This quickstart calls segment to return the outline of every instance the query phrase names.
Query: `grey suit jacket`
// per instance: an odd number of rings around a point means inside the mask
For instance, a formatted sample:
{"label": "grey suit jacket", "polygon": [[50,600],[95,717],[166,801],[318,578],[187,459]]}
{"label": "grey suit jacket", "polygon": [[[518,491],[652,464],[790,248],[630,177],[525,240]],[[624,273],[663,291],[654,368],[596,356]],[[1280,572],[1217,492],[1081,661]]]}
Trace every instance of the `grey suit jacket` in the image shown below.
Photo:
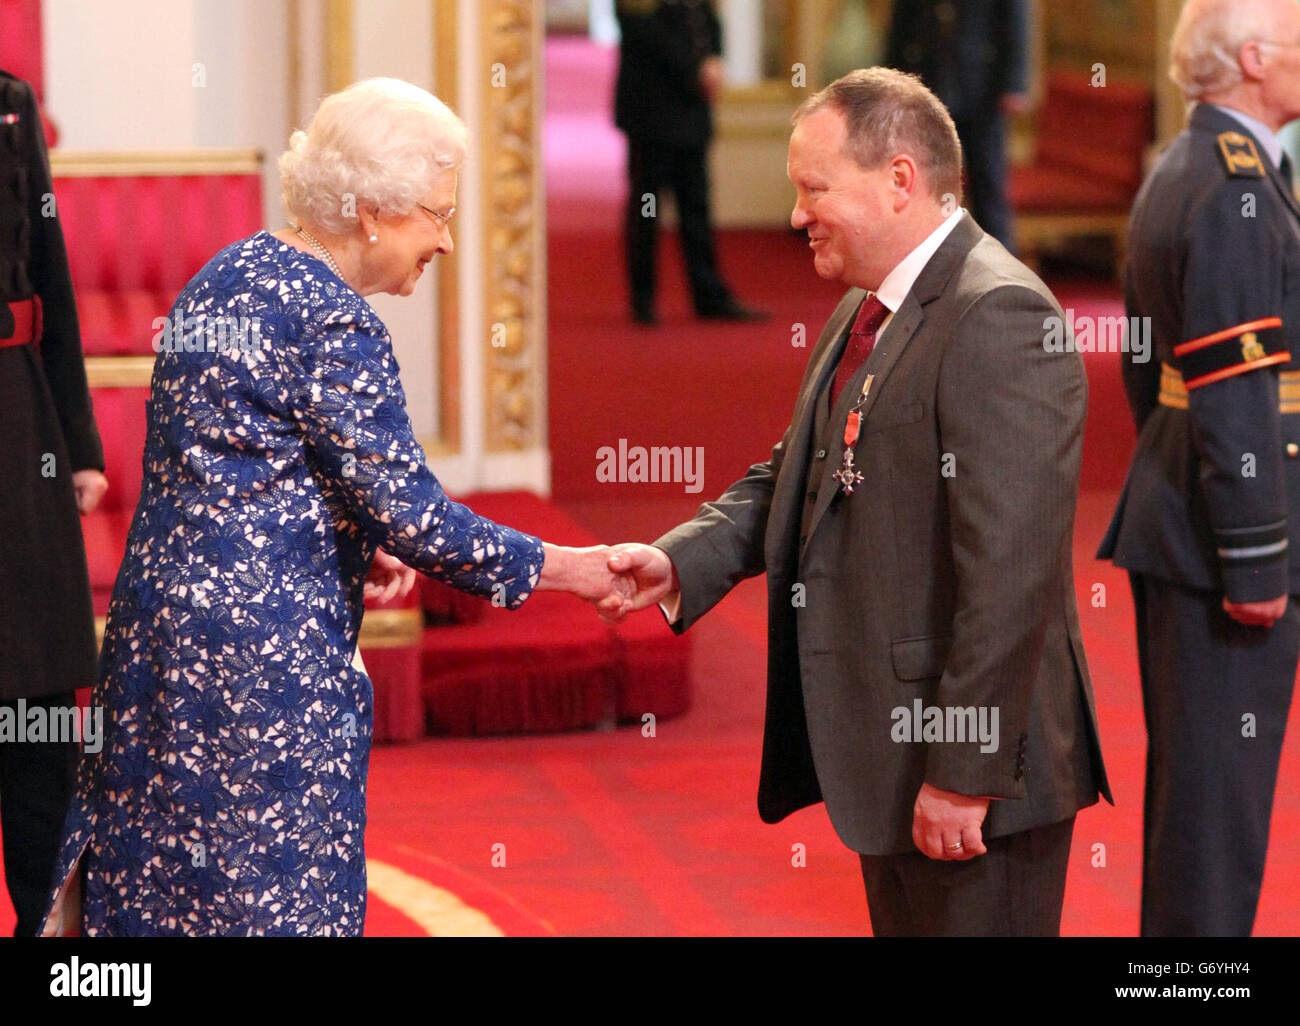
{"label": "grey suit jacket", "polygon": [[[681,582],[681,615],[673,630],[685,631],[742,579],[767,572],[769,600],[768,696],[758,806],[767,823],[823,798],[838,834],[851,849],[876,856],[912,851],[912,807],[921,784],[993,798],[983,830],[987,838],[1060,821],[1109,794],[1074,596],[1071,553],[1088,385],[1079,354],[1045,347],[1046,320],[1063,314],[1045,285],[965,216],[931,258],[870,356],[828,411],[828,387],[863,290],[848,291],[811,353],[791,425],[770,455],[695,516],[654,543],[671,555]],[[873,375],[855,458],[866,479],[850,497],[831,479],[842,458],[844,421],[868,374]]]}

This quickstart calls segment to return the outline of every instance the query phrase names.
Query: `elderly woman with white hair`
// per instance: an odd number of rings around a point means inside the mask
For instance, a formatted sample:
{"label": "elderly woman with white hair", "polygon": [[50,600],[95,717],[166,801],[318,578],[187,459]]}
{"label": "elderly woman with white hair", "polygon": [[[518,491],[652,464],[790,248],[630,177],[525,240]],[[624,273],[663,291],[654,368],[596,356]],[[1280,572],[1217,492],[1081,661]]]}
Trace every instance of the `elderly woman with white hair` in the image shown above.
{"label": "elderly woman with white hair", "polygon": [[307,133],[295,132],[280,164],[293,229],[259,233],[219,251],[178,296],[163,333],[152,381],[142,492],[112,598],[93,703],[107,711],[105,743],[81,767],[43,933],[63,933],[77,919],[87,935],[360,935],[365,915],[365,790],[372,717],[372,684],[353,661],[366,592],[410,589],[414,569],[514,609],[536,589],[567,589],[609,612],[622,607],[624,588],[606,567],[607,549],[563,549],[476,515],[445,496],[412,432],[387,330],[363,297],[380,291],[409,296],[428,262],[454,248],[449,228],[467,136],[459,119],[435,97],[405,82],[376,78],[324,99]]}

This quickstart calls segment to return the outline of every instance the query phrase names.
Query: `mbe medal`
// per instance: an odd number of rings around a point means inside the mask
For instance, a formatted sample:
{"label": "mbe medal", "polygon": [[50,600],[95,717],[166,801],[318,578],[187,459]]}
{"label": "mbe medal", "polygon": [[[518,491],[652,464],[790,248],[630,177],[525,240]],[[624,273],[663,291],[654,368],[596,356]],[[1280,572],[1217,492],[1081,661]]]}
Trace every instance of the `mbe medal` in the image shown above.
{"label": "mbe medal", "polygon": [[848,414],[845,428],[843,460],[840,469],[832,475],[834,480],[838,481],[844,494],[849,497],[854,493],[855,487],[863,482],[865,476],[855,468],[853,448],[857,442],[861,418],[861,414],[856,410]]}

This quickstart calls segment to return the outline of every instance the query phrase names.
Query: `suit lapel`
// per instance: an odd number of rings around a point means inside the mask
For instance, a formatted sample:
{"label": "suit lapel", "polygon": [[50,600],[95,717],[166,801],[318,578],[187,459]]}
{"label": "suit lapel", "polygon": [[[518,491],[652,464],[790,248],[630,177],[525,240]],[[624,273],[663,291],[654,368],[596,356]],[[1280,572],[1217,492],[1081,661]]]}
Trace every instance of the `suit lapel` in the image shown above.
{"label": "suit lapel", "polygon": [[[846,384],[830,416],[824,436],[828,456],[816,489],[817,497],[801,555],[810,543],[821,520],[833,501],[852,501],[852,497],[841,495],[839,482],[833,479],[843,460],[843,430],[849,411],[861,396],[868,375],[872,375],[872,383],[860,411],[862,418],[859,442],[870,426],[870,414],[902,353],[924,323],[926,306],[942,295],[954,273],[984,233],[967,214],[954,228],[924,268],[898,310],[885,328],[866,362]],[[816,395],[824,403],[825,388]],[[873,483],[864,481],[862,487],[868,487]]]}
{"label": "suit lapel", "polygon": [[769,525],[788,525],[793,518],[793,527],[777,536],[769,529],[768,547],[775,552],[798,539],[799,509],[807,476],[811,442],[817,417],[817,404],[822,402],[852,321],[865,293],[863,289],[851,288],[828,321],[812,358],[814,366],[805,378],[805,384],[796,404],[789,447],[785,454],[769,514]]}

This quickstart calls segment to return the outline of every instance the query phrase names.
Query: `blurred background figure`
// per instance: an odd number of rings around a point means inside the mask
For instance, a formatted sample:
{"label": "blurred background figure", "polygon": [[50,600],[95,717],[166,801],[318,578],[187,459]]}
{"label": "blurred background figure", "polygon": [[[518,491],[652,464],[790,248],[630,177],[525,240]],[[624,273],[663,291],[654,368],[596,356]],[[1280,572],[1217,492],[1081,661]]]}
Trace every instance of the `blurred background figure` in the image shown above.
{"label": "blurred background figure", "polygon": [[34,91],[28,83],[0,70],[0,180],[0,236],[6,240],[0,251],[0,480],[5,484],[0,509],[0,712],[13,729],[0,732],[0,819],[3,828],[5,876],[17,916],[15,935],[34,936],[47,892],[64,817],[74,780],[79,747],[71,738],[27,739],[28,713],[38,706],[76,708],[75,688],[90,685],[96,652],[88,569],[78,513],[91,513],[106,487],[103,450],[93,417],[63,234],[55,210],[45,140]]}
{"label": "blurred background figure", "polygon": [[615,96],[615,123],[627,135],[629,191],[626,214],[626,253],[633,320],[640,324],[655,324],[657,224],[659,193],[666,185],[675,196],[681,241],[695,312],[702,318],[755,321],[767,316],[736,301],[716,266],[706,154],[713,135],[713,104],[723,84],[721,27],[712,0],[618,0],[616,11],[621,32],[620,61]]}
{"label": "blurred background figure", "polygon": [[978,223],[1010,249],[1014,249],[1011,210],[1007,199],[1006,116],[1028,111],[1029,0],[894,0],[885,64],[918,75],[948,108],[954,119],[963,148],[970,210]]}

